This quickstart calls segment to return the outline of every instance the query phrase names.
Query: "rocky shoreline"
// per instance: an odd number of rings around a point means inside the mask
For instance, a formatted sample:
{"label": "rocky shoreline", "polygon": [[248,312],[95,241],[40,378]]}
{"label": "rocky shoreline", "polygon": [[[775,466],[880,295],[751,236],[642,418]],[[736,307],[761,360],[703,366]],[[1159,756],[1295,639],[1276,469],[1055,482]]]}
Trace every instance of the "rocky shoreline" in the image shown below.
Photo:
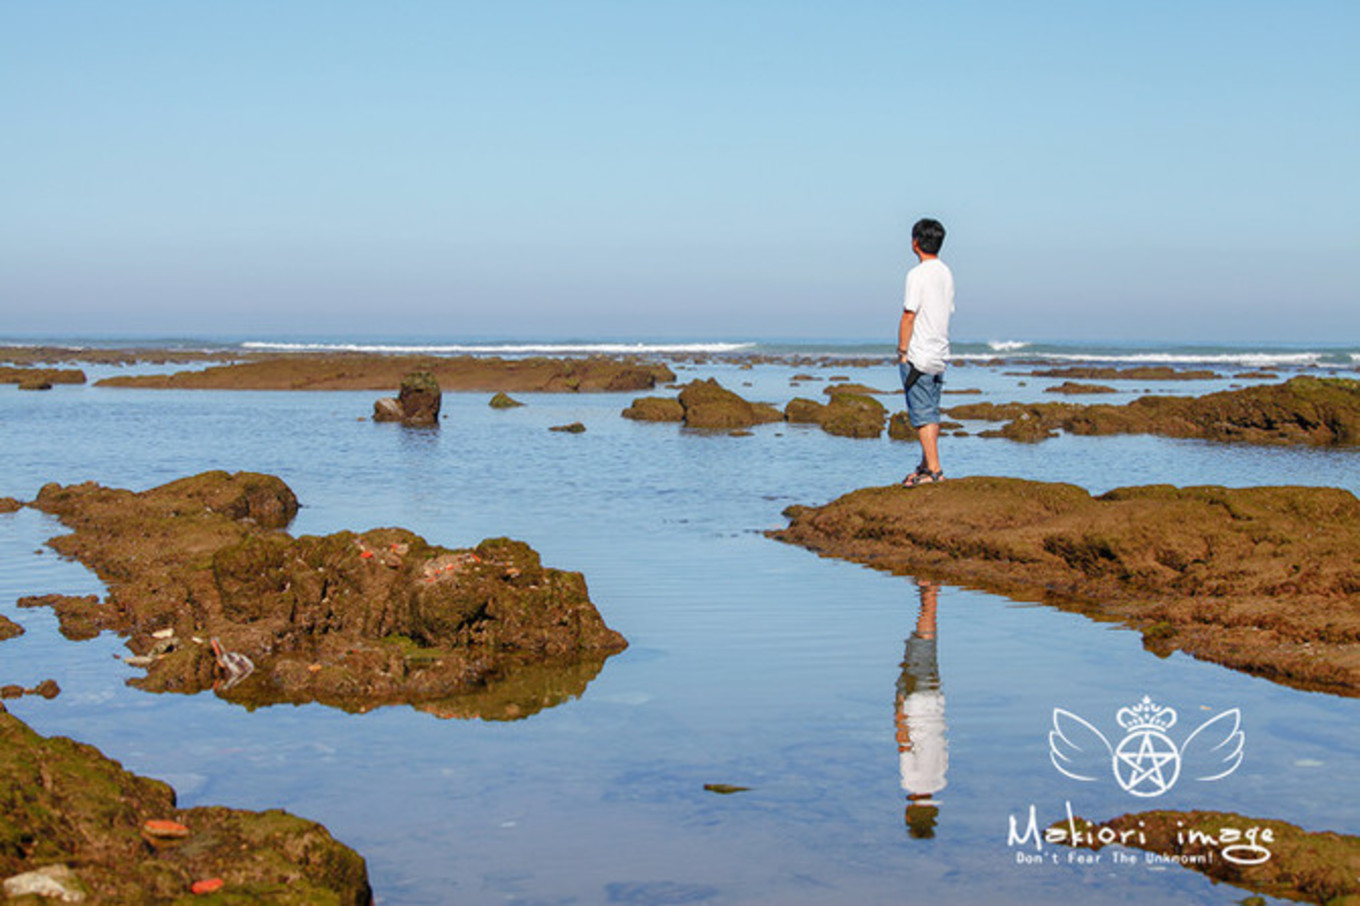
{"label": "rocky shoreline", "polygon": [[50,540],[51,547],[90,566],[109,587],[107,599],[53,595],[22,598],[18,606],[50,606],[60,619],[62,633],[76,640],[110,630],[128,638],[129,662],[148,671],[131,683],[147,691],[193,693],[213,687],[222,698],[250,706],[313,701],[358,712],[386,704],[407,704],[436,713],[512,720],[579,695],[607,657],[627,647],[624,638],[604,624],[579,573],[545,568],[529,545],[509,539],[487,539],[474,548],[447,550],[398,527],[294,538],[283,531],[298,507],[292,491],[277,477],[250,473],[209,472],[138,493],[95,485],[45,485],[32,505],[57,517],[75,532]]}
{"label": "rocky shoreline", "polygon": [[365,861],[357,853],[333,839],[323,826],[279,810],[256,812],[219,807],[178,808],[173,788],[164,783],[132,774],[94,748],[62,737],[42,737],[0,705],[0,887],[6,898],[26,902],[142,903],[191,901],[199,894],[220,892],[223,901],[366,906],[373,901]]}
{"label": "rocky shoreline", "polygon": [[976,476],[920,488],[883,487],[858,490],[820,507],[794,506],[784,511],[791,524],[769,535],[823,554],[897,572],[978,588],[1123,623],[1142,632],[1145,647],[1163,656],[1175,650],[1293,687],[1360,697],[1360,503],[1351,493],[1339,489],[1299,487],[1246,488],[1149,486],[1118,489],[1096,497],[1073,485]]}

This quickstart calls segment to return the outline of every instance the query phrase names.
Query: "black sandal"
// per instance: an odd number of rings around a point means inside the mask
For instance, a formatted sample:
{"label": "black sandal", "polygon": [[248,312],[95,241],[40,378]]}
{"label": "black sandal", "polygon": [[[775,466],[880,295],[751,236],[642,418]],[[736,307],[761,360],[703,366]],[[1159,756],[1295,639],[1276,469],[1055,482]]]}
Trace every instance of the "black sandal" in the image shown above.
{"label": "black sandal", "polygon": [[909,488],[917,487],[923,484],[938,483],[944,480],[944,474],[942,470],[938,471],[931,471],[927,469],[918,468],[918,470],[907,476],[902,482],[902,486]]}

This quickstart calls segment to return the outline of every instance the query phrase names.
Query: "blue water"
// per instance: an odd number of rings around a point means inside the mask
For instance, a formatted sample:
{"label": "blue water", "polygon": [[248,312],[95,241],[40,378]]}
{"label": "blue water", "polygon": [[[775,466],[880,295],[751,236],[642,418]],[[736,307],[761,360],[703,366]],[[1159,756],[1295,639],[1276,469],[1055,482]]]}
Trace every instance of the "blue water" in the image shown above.
{"label": "blue water", "polygon": [[[1220,809],[1360,834],[1360,810],[1335,791],[1360,788],[1360,759],[1352,740],[1360,702],[1291,690],[1178,655],[1163,660],[1143,651],[1137,634],[1056,611],[945,585],[939,592],[937,653],[949,755],[932,838],[909,834],[895,738],[895,695],[920,602],[915,583],[767,540],[789,503],[820,503],[853,488],[896,481],[916,460],[912,444],[828,437],[816,428],[767,424],[748,437],[708,435],[618,417],[634,394],[522,395],[526,408],[491,411],[487,394],[447,393],[443,428],[427,433],[366,421],[375,393],[122,391],[85,385],[31,394],[0,385],[0,494],[30,499],[44,482],[92,481],[140,489],[211,468],[273,472],[286,479],[304,503],[294,534],[401,524],[449,547],[507,534],[531,542],[548,565],[583,571],[598,609],[630,642],[578,699],[514,723],[443,719],[398,706],[356,716],[314,705],[246,711],[210,695],[152,695],[128,687],[118,639],[66,642],[49,612],[14,607],[22,594],[100,592],[94,576],[41,546],[62,527],[31,509],[0,518],[0,610],[28,630],[0,647],[0,683],[57,679],[62,695],[7,703],[37,730],[90,741],[134,771],[171,781],[184,803],[283,808],[319,821],[366,857],[380,903],[713,903],[717,904],[1237,902],[1245,894],[1181,869],[1143,865],[1019,865],[1006,828],[1034,805],[1043,824],[1063,818],[1065,804],[1096,820],[1150,807]],[[944,464],[950,475],[1003,474],[1079,484],[1095,491],[1139,483],[1314,484],[1360,489],[1355,451],[1245,447],[1141,437],[1059,438],[1031,446],[973,436],[944,439]],[[1247,749],[1240,769],[1218,782],[1182,781],[1158,800],[1134,800],[1113,783],[1072,782],[1049,764],[1047,735],[1054,707],[1065,707],[1114,733],[1114,711],[1146,694],[1179,710],[1183,731],[1228,708],[1242,709]],[[712,375],[748,397],[782,404],[795,395],[817,396],[824,381],[789,386],[797,371],[891,387],[892,368],[825,369],[721,362],[677,367],[681,380]],[[949,387],[983,390],[950,402],[1039,398],[1052,382],[975,364],[951,371]],[[1240,382],[1224,380],[1153,385],[1158,392],[1197,394]],[[730,797],[704,791],[707,782],[751,787]],[[582,436],[547,431],[571,420],[588,425]]]}

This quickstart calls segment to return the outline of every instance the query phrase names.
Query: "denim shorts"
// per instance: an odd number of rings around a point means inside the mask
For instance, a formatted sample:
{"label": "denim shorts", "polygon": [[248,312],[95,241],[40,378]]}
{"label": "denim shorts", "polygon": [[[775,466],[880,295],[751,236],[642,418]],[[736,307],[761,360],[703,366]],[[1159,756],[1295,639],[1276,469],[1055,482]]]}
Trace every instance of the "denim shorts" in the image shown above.
{"label": "denim shorts", "polygon": [[[909,419],[913,427],[918,429],[930,424],[939,424],[941,420],[940,401],[944,378],[943,374],[929,374],[923,373],[906,393],[906,402]],[[905,363],[899,363],[899,372],[904,388],[909,374],[909,366]]]}

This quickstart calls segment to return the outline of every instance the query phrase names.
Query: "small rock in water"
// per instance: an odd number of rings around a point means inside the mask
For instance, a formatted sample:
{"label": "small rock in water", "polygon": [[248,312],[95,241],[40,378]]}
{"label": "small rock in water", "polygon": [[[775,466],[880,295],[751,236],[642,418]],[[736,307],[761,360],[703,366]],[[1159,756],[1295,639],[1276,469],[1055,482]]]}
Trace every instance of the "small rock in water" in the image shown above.
{"label": "small rock in water", "polygon": [[708,783],[704,785],[704,790],[724,795],[728,795],[749,790],[749,787],[722,783]]}

